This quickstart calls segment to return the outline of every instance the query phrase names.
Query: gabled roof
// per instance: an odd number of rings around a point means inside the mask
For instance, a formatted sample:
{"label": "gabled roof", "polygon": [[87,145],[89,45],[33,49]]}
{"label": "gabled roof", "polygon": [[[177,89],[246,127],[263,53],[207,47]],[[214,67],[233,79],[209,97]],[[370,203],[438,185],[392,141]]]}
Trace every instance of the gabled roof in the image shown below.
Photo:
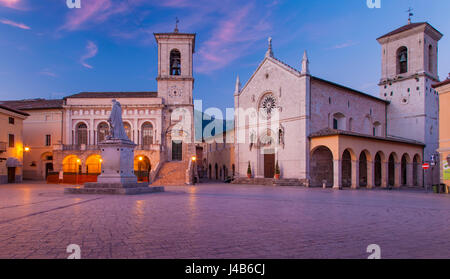
{"label": "gabled roof", "polygon": [[15,113],[25,116],[29,116],[29,114],[27,113],[13,108],[0,104],[0,109],[2,109]]}
{"label": "gabled roof", "polygon": [[437,83],[431,86],[434,88],[437,88],[445,85],[450,84],[450,77],[445,80],[441,82]]}
{"label": "gabled roof", "polygon": [[356,137],[372,139],[386,141],[394,142],[403,143],[421,146],[425,146],[425,144],[421,142],[416,141],[402,138],[390,137],[384,137],[374,136],[347,131],[328,128],[326,128],[314,133],[309,134],[309,138],[314,138],[330,136],[339,135],[349,136]]}
{"label": "gabled roof", "polygon": [[427,22],[419,22],[415,23],[411,23],[403,26],[399,28],[380,37],[377,40],[401,33],[415,28],[420,26],[427,25],[433,29],[435,31],[442,36],[443,36],[441,33]]}
{"label": "gabled roof", "polygon": [[65,97],[64,99],[75,98],[155,98],[158,96],[157,92],[82,92],[76,94]]}
{"label": "gabled roof", "polygon": [[63,101],[62,99],[54,99],[50,100],[44,99],[26,99],[24,100],[4,101],[0,101],[0,104],[2,104],[14,109],[19,110],[29,110],[50,109],[62,109]]}
{"label": "gabled roof", "polygon": [[329,85],[336,87],[362,95],[362,96],[370,98],[381,102],[389,104],[391,102],[374,96],[370,94],[366,93],[350,88],[343,85],[339,84],[326,80],[313,76],[312,75],[312,80],[320,81],[321,82],[326,83]]}

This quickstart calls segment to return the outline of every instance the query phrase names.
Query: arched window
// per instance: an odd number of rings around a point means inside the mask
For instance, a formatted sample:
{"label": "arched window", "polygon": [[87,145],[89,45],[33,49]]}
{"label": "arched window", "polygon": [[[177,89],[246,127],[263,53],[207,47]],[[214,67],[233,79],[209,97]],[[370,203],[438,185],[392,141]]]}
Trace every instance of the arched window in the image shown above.
{"label": "arched window", "polygon": [[98,125],[97,130],[97,139],[98,143],[99,143],[105,140],[109,133],[109,127],[107,123],[103,122],[102,122]]}
{"label": "arched window", "polygon": [[181,53],[177,50],[175,49],[170,52],[170,75],[177,76],[181,75]]}
{"label": "arched window", "polygon": [[429,72],[432,73],[433,73],[433,49],[432,45],[429,45],[428,56],[429,63],[428,68],[429,66]]}
{"label": "arched window", "polygon": [[375,122],[373,125],[373,136],[381,136],[381,124],[379,122]]}
{"label": "arched window", "polygon": [[333,129],[345,130],[346,128],[346,120],[345,116],[341,113],[337,113],[333,115]]}
{"label": "arched window", "polygon": [[124,127],[126,134],[128,138],[128,139],[132,140],[131,129],[131,125],[129,123],[125,122],[123,122]]}
{"label": "arched window", "polygon": [[402,47],[398,49],[397,54],[397,73],[400,74],[407,73],[408,71],[408,51],[406,47]]}
{"label": "arched window", "polygon": [[78,145],[85,144],[83,145],[87,145],[88,144],[88,140],[87,133],[88,135],[87,126],[85,123],[79,123],[76,128],[77,142]]}
{"label": "arched window", "polygon": [[142,145],[147,146],[153,144],[153,126],[151,123],[147,122],[142,125]]}

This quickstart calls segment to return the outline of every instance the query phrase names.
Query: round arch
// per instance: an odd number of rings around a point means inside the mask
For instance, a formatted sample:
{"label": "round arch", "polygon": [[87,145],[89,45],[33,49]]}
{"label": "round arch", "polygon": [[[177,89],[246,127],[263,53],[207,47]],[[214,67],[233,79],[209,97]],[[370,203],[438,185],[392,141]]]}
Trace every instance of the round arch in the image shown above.
{"label": "round arch", "polygon": [[369,162],[371,162],[371,156],[369,151],[367,150],[362,150],[359,156],[359,178],[358,185],[361,187],[367,187],[368,185],[368,175],[369,171],[368,166],[369,168]]}
{"label": "round arch", "polygon": [[382,151],[378,151],[375,156],[374,159],[374,179],[375,185],[376,187],[380,187],[384,184],[382,183],[383,177],[383,167],[382,167],[385,162],[385,155]]}
{"label": "round arch", "polygon": [[134,159],[134,172],[137,177],[138,177],[138,181],[149,181],[150,174],[152,167],[150,159],[147,156],[143,155],[136,155]]}
{"label": "round arch", "polygon": [[327,147],[322,145],[318,146],[311,151],[311,159],[310,163],[311,175],[311,186],[316,187],[322,186],[324,182],[327,187],[332,187],[334,182],[333,152]]}
{"label": "round arch", "polygon": [[396,153],[394,152],[393,152],[389,155],[388,162],[388,185],[391,186],[395,186],[396,180],[395,182],[396,170],[396,165],[398,162],[398,157]]}
{"label": "round arch", "polygon": [[67,155],[63,160],[63,172],[66,173],[81,173],[81,160],[78,156],[74,155]]}
{"label": "round arch", "polygon": [[101,174],[102,164],[103,160],[101,156],[97,154],[94,154],[87,157],[85,165],[86,165],[86,174]]}

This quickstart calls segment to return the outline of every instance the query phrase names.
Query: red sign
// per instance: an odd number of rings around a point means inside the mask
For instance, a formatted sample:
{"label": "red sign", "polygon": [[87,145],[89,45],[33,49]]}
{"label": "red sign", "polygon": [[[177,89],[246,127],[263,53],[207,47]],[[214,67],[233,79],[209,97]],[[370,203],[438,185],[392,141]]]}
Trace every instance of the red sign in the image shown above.
{"label": "red sign", "polygon": [[424,163],[426,164],[423,164],[422,168],[425,170],[429,169],[430,165],[428,163]]}

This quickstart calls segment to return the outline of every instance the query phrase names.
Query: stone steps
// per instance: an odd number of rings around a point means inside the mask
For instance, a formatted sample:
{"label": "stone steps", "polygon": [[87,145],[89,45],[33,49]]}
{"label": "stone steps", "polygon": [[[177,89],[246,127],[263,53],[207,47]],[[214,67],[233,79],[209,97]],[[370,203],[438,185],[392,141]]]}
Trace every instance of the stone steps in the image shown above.
{"label": "stone steps", "polygon": [[250,185],[255,185],[274,186],[306,186],[306,181],[298,179],[282,179],[260,178],[252,178],[240,177],[242,178],[237,178],[231,183],[233,184]]}
{"label": "stone steps", "polygon": [[152,186],[174,186],[185,185],[187,164],[184,162],[165,162],[161,168],[155,180],[152,184]]}
{"label": "stone steps", "polygon": [[86,183],[84,187],[65,188],[64,191],[65,194],[86,194],[109,195],[134,195],[150,193],[164,192],[164,187],[149,187],[148,184],[142,183],[132,183],[128,184],[114,183]]}

